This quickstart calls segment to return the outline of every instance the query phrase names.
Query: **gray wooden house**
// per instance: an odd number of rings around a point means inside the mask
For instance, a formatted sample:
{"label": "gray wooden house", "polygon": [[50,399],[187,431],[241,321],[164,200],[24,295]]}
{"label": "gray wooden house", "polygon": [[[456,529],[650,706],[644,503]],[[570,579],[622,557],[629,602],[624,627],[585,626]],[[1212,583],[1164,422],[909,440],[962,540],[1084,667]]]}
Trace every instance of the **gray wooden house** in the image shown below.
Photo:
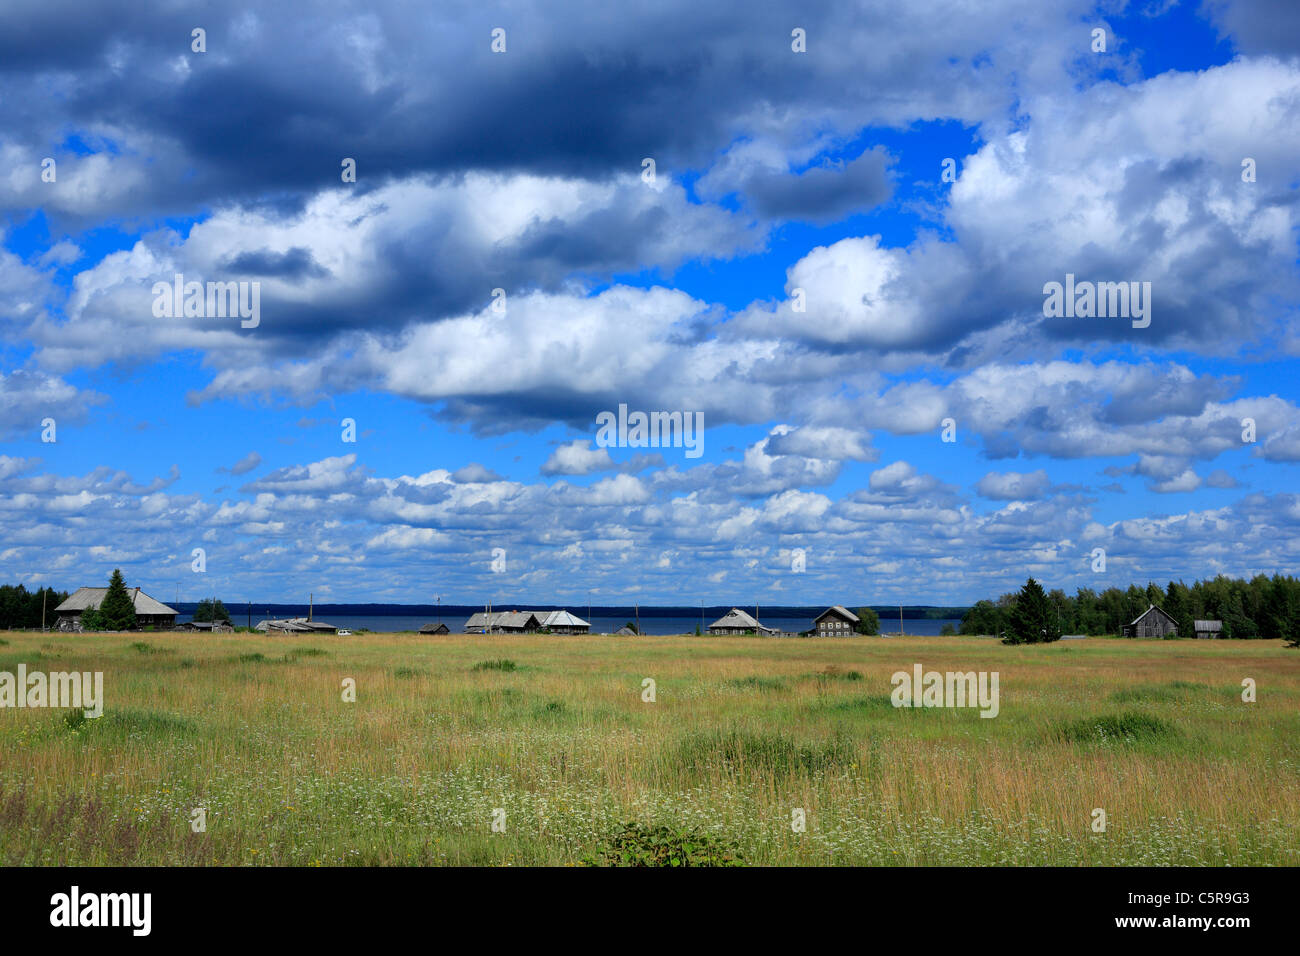
{"label": "gray wooden house", "polygon": [[842,636],[849,636],[855,633],[855,627],[859,622],[859,617],[842,606],[834,606],[824,611],[814,619],[814,634],[819,637]]}
{"label": "gray wooden house", "polygon": [[1167,636],[1176,636],[1177,624],[1175,620],[1160,608],[1154,605],[1150,605],[1147,610],[1140,615],[1131,623],[1123,626],[1122,636],[1127,637],[1154,638],[1163,638]]}
{"label": "gray wooden house", "polygon": [[[64,631],[82,631],[81,616],[87,610],[98,609],[109,589],[105,587],[81,587],[53,610],[58,617],[56,627]],[[136,624],[137,628],[152,627],[163,629],[171,629],[175,627],[178,612],[144,593],[138,587],[128,589],[136,614]]]}
{"label": "gray wooden house", "polygon": [[732,635],[755,634],[768,635],[777,633],[777,629],[764,626],[753,617],[744,611],[733,607],[726,615],[709,625],[708,630],[709,635]]}

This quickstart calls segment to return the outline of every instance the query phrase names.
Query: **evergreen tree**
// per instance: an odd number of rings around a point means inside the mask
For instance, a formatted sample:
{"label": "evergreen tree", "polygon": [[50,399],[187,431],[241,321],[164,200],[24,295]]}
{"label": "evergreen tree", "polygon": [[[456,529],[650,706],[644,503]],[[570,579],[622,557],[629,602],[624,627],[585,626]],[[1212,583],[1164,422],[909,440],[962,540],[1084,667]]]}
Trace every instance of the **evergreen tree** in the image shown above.
{"label": "evergreen tree", "polygon": [[1011,611],[1008,631],[1003,643],[1014,644],[1049,642],[1060,639],[1060,632],[1057,620],[1057,611],[1037,581],[1030,577],[1017,596],[1015,604]]}
{"label": "evergreen tree", "polygon": [[128,591],[121,570],[116,568],[111,576],[107,593],[99,607],[100,628],[107,630],[130,630],[136,626],[136,615],[132,596]]}

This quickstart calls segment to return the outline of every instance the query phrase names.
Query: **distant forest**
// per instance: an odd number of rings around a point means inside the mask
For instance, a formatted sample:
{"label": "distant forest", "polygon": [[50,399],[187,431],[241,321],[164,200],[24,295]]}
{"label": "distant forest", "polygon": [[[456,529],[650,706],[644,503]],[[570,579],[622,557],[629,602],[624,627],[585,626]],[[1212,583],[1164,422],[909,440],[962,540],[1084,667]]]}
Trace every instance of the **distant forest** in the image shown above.
{"label": "distant forest", "polygon": [[[1048,599],[1059,611],[1060,631],[1065,634],[1114,635],[1154,604],[1176,620],[1178,637],[1194,637],[1193,620],[1222,620],[1224,638],[1293,638],[1300,630],[1300,580],[1290,576],[1275,575],[1271,578],[1261,574],[1248,581],[1221,576],[1187,585],[1181,581],[1171,582],[1163,589],[1153,582],[1144,589],[1132,584],[1127,590],[1113,587],[1100,592],[1081,587],[1072,598],[1059,589],[1048,591]],[[961,634],[1000,634],[1007,626],[1017,595],[1010,592],[993,601],[980,600],[962,617]]]}
{"label": "distant forest", "polygon": [[69,593],[48,588],[43,588],[30,592],[21,585],[0,585],[0,629],[40,628],[42,623],[42,602],[46,604],[46,623],[52,625],[54,621],[53,610],[69,597]]}

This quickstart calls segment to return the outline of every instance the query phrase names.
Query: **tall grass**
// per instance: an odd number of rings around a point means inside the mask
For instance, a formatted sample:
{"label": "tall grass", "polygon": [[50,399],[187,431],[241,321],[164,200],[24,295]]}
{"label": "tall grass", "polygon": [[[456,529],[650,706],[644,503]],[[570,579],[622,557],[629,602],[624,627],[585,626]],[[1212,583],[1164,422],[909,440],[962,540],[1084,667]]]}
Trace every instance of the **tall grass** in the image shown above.
{"label": "tall grass", "polygon": [[[1014,648],[987,639],[913,638],[786,641],[756,638],[647,637],[635,642],[588,636],[313,637],[314,646],[292,648],[264,635],[57,636],[6,632],[0,669],[104,671],[105,716],[86,721],[68,711],[0,709],[0,864],[147,865],[568,864],[599,858],[634,835],[671,833],[732,850],[747,864],[1294,865],[1300,861],[1300,652],[1265,642],[1144,642],[1089,639],[1061,647]],[[890,675],[916,663],[936,671],[998,670],[1001,713],[892,707]],[[1107,810],[1108,831],[1097,835],[1088,826],[1095,807]],[[1258,703],[1240,701],[1245,676],[1258,682]],[[206,809],[207,832],[191,832],[191,813]],[[355,680],[356,703],[343,700],[344,678]],[[790,827],[796,808],[806,814],[806,832]],[[505,833],[490,830],[497,809],[505,811]],[[655,702],[643,700],[645,678],[655,680]]]}

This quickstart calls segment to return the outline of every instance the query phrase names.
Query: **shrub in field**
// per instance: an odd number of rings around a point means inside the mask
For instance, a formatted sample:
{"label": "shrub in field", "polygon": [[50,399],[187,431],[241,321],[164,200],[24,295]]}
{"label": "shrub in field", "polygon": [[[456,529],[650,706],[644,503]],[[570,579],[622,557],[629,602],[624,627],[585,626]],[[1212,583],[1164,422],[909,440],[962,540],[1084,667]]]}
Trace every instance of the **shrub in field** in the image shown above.
{"label": "shrub in field", "polygon": [[429,672],[423,668],[407,667],[399,667],[394,672],[394,676],[398,678],[411,678],[425,675]]}
{"label": "shrub in field", "polygon": [[480,671],[495,670],[505,672],[514,672],[517,668],[517,664],[511,659],[499,659],[484,661],[475,665],[473,671]]}
{"label": "shrub in field", "polygon": [[697,773],[720,767],[733,774],[741,772],[786,775],[798,773],[810,775],[847,766],[855,761],[855,748],[848,736],[838,732],[830,740],[811,744],[798,744],[787,735],[779,733],[755,733],[733,730],[690,734],[680,743],[676,759],[679,765]]}
{"label": "shrub in field", "polygon": [[239,655],[238,660],[241,663],[262,663],[268,660],[265,655],[259,652]]}
{"label": "shrub in field", "polygon": [[785,679],[777,677],[764,677],[751,675],[743,678],[732,678],[725,681],[726,686],[738,689],[752,689],[770,691],[786,689],[787,685]]}
{"label": "shrub in field", "polygon": [[315,657],[328,656],[329,652],[323,649],[311,647],[297,647],[292,649],[292,655],[299,657]]}
{"label": "shrub in field", "polygon": [[653,827],[637,823],[629,823],[603,844],[595,856],[582,859],[584,864],[594,866],[645,867],[731,867],[746,865],[739,852],[711,836],[661,825]]}
{"label": "shrub in field", "polygon": [[1132,743],[1142,741],[1164,739],[1178,735],[1178,729],[1172,724],[1155,716],[1136,711],[1125,711],[1118,714],[1078,719],[1062,725],[1058,729],[1059,735],[1067,740],[1078,743],[1117,742]]}

